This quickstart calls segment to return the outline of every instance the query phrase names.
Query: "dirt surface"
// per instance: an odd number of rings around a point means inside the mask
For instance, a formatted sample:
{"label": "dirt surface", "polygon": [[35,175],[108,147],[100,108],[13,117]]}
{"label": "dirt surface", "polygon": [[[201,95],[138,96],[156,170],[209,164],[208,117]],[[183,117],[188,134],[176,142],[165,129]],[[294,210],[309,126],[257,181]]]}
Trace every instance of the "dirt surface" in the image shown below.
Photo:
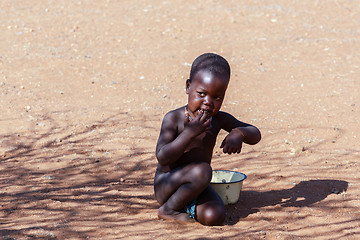
{"label": "dirt surface", "polygon": [[[359,127],[360,89],[359,69],[360,65],[360,7],[358,1],[342,0],[314,1],[196,1],[128,1],[93,1],[87,0],[69,1],[1,0],[0,5],[0,235],[3,239],[360,239]],[[204,52],[213,52],[223,55],[230,63],[232,70],[230,86],[222,109],[244,121],[254,124],[262,131],[263,139],[257,146],[244,146],[242,154],[229,156],[222,153],[217,143],[213,160],[213,169],[237,170],[247,174],[239,202],[228,207],[225,225],[216,227],[206,227],[196,223],[184,225],[157,219],[158,205],[153,196],[153,178],[156,162],[154,151],[162,118],[165,113],[186,103],[185,84],[193,59]],[[221,132],[218,142],[226,135]]]}

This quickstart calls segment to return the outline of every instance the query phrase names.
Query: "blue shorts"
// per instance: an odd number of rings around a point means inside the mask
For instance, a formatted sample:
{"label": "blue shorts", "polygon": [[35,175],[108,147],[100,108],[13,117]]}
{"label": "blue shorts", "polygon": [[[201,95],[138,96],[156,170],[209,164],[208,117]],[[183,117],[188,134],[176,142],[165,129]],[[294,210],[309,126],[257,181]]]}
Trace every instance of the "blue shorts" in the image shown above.
{"label": "blue shorts", "polygon": [[194,199],[191,203],[184,208],[184,211],[189,214],[191,218],[195,219],[196,213],[196,205],[197,199]]}

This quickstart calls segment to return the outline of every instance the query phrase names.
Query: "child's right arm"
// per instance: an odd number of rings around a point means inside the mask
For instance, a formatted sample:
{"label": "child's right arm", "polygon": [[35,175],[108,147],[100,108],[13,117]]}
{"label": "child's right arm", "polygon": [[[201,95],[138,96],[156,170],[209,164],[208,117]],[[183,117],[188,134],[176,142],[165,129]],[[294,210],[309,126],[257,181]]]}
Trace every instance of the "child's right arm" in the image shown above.
{"label": "child's right arm", "polygon": [[160,164],[165,166],[175,162],[182,156],[186,149],[194,138],[205,131],[210,125],[210,121],[206,113],[199,113],[196,118],[191,121],[184,115],[184,129],[179,135],[177,127],[178,112],[173,111],[166,114],[163,120],[159,137],[156,148],[156,156]]}

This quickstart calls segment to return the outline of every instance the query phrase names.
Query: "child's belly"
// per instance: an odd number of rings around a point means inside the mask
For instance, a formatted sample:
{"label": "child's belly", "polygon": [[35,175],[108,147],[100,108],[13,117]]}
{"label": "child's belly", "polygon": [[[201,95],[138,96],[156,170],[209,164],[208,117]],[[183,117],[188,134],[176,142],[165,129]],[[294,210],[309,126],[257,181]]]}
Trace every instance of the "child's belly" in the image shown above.
{"label": "child's belly", "polygon": [[211,162],[213,151],[216,141],[216,135],[210,132],[207,132],[203,134],[194,139],[192,142],[185,151],[183,155],[175,162],[167,166],[161,166],[159,170],[162,172],[167,172],[179,167],[180,167],[193,162],[206,162],[210,164]]}
{"label": "child's belly", "polygon": [[178,167],[194,162],[206,162],[210,164],[211,163],[212,155],[212,149],[193,148],[186,152],[174,163],[170,165],[171,170]]}

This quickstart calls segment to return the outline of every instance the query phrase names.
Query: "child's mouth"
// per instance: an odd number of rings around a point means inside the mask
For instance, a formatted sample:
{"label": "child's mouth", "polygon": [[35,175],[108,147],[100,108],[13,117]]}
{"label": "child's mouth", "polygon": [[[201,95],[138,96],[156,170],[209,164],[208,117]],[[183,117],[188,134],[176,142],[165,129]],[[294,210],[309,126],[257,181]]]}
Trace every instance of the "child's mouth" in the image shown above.
{"label": "child's mouth", "polygon": [[198,113],[202,113],[205,114],[210,117],[212,112],[210,110],[200,109],[199,108]]}

